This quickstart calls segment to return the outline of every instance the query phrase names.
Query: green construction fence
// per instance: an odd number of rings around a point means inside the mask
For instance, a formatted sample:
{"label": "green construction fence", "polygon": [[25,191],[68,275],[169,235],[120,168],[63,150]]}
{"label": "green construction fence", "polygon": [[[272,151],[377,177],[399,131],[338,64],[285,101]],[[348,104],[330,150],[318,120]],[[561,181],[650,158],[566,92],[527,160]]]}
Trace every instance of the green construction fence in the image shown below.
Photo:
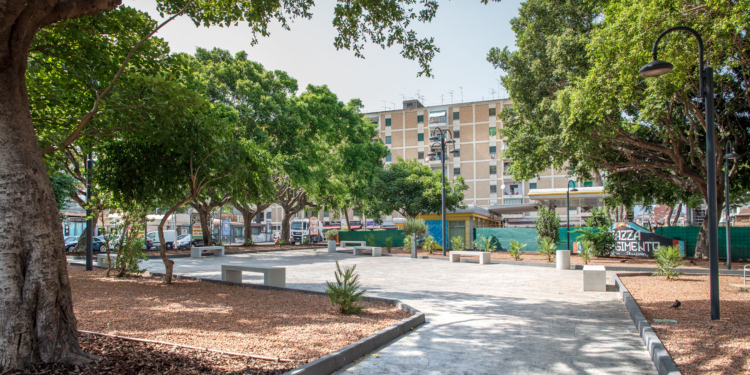
{"label": "green construction fence", "polygon": [[[493,242],[497,245],[497,250],[507,251],[510,247],[510,242],[514,240],[527,245],[521,250],[527,252],[537,252],[539,249],[536,230],[535,228],[475,228],[474,238],[476,239],[480,236],[493,238]],[[559,240],[557,243],[559,250],[563,250],[568,249],[567,244],[567,235],[566,228],[559,228]],[[572,231],[579,228],[571,228],[570,235],[571,247],[580,233],[575,233]]]}
{"label": "green construction fence", "polygon": [[393,247],[402,247],[404,237],[403,230],[376,230],[372,231],[366,230],[360,230],[356,231],[339,231],[339,241],[368,241],[367,236],[374,235],[375,247],[385,247],[385,240],[390,237],[392,239]]}
{"label": "green construction fence", "polygon": [[[691,257],[695,255],[695,249],[700,228],[696,226],[688,227],[660,227],[653,230],[657,234],[666,237],[684,241],[686,246],[686,256]],[[730,227],[731,235],[731,251],[732,259],[750,259],[750,227]],[[726,258],[726,227],[718,227],[719,258]]]}

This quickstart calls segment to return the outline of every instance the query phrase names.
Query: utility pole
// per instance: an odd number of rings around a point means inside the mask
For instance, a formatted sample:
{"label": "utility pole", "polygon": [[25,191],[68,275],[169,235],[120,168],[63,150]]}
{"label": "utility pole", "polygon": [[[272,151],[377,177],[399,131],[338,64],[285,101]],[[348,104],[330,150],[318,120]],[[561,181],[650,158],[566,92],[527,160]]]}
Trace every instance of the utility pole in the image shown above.
{"label": "utility pole", "polygon": [[454,90],[453,92],[453,90],[449,90],[449,94],[451,98],[451,103],[453,103],[454,102],[453,97]]}

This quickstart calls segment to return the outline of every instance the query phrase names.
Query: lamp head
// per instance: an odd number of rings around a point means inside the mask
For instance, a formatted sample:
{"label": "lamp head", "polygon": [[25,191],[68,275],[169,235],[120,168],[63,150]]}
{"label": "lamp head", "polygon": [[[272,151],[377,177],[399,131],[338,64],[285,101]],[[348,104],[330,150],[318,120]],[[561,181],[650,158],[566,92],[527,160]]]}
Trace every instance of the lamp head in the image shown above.
{"label": "lamp head", "polygon": [[457,149],[454,149],[450,151],[450,153],[457,154],[461,151]]}
{"label": "lamp head", "polygon": [[579,190],[575,187],[574,187],[568,191],[572,192],[576,192]]}
{"label": "lamp head", "polygon": [[427,155],[433,157],[431,156],[436,156],[437,154],[437,153],[433,151],[433,152],[428,153]]}
{"label": "lamp head", "polygon": [[439,141],[440,139],[441,138],[435,135],[432,136],[428,139],[431,141]]}
{"label": "lamp head", "polygon": [[639,74],[644,77],[654,77],[662,75],[667,73],[673,70],[673,64],[665,61],[657,60],[653,60],[645,65],[639,70]]}
{"label": "lamp head", "polygon": [[728,160],[736,160],[740,158],[741,156],[733,151],[729,153],[725,155],[724,155],[723,159]]}

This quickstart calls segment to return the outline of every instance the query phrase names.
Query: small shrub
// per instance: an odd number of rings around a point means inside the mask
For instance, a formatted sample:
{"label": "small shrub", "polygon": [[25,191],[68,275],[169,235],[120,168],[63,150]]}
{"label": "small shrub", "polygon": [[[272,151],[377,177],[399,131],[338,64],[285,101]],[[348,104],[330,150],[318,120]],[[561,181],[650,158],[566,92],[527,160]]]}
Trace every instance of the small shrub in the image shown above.
{"label": "small shrub", "polygon": [[405,236],[403,241],[404,245],[403,247],[404,251],[409,252],[411,252],[412,244],[412,236],[410,235],[406,235],[408,236]]}
{"label": "small shrub", "polygon": [[519,242],[514,240],[510,242],[510,248],[508,252],[514,259],[514,260],[519,261],[523,259],[521,257],[522,253],[521,249],[526,246],[526,244],[522,244]]}
{"label": "small shrub", "polygon": [[688,262],[682,259],[682,255],[680,253],[680,249],[678,245],[674,245],[672,246],[659,246],[654,253],[655,260],[658,266],[656,271],[653,272],[654,275],[661,275],[666,276],[667,280],[678,277],[681,273],[674,270]]}
{"label": "small shrub", "polygon": [[310,242],[310,238],[308,237],[303,237],[301,242],[303,246],[304,245],[308,245]]}
{"label": "small shrub", "polygon": [[366,290],[360,288],[359,275],[355,272],[356,266],[346,267],[342,270],[337,260],[335,273],[336,283],[326,282],[327,286],[325,292],[329,297],[333,305],[338,307],[339,313],[346,314],[351,314],[360,312],[363,308],[357,304]]}
{"label": "small shrub", "polygon": [[548,262],[552,262],[552,257],[556,255],[557,245],[553,239],[546,237],[542,237],[539,241],[540,249],[539,247],[539,252],[546,255],[548,258]]}
{"label": "small shrub", "polygon": [[541,205],[538,210],[538,217],[535,223],[537,234],[540,238],[551,238],[555,242],[559,242],[559,237],[560,219],[553,209],[549,209]]}
{"label": "small shrub", "polygon": [[579,241],[580,246],[578,250],[579,254],[585,265],[587,265],[589,262],[593,252],[594,252],[594,246],[592,242],[588,240],[584,239],[584,240]]}
{"label": "small shrub", "polygon": [[465,245],[464,238],[460,236],[456,236],[451,239],[451,246],[452,250],[457,251],[462,251],[465,249]]}
{"label": "small shrub", "polygon": [[474,245],[475,249],[480,249],[486,252],[490,252],[495,251],[497,246],[494,242],[493,237],[484,237],[483,235],[479,235],[475,241],[474,240]]}
{"label": "small shrub", "polygon": [[393,246],[393,242],[392,237],[388,237],[385,241],[385,245],[386,251],[387,253],[391,253],[391,250]]}
{"label": "small shrub", "polygon": [[429,237],[425,238],[422,244],[422,249],[432,255],[434,250],[437,246],[437,244],[433,237],[434,236],[427,236]]}
{"label": "small shrub", "polygon": [[253,241],[252,235],[248,235],[245,239],[244,244],[244,246],[253,246],[254,244],[254,239]]}
{"label": "small shrub", "polygon": [[428,229],[424,219],[408,219],[404,227],[403,232],[405,235],[409,235],[413,234],[420,237],[427,233]]}
{"label": "small shrub", "polygon": [[278,247],[279,245],[280,247],[284,245],[285,245],[285,241],[283,239],[279,239],[278,243]]}
{"label": "small shrub", "polygon": [[326,239],[328,240],[332,240],[334,241],[338,239],[339,230],[333,229],[332,230],[328,230],[325,234]]}
{"label": "small shrub", "polygon": [[373,234],[369,234],[365,236],[365,237],[367,245],[373,247],[375,246],[375,235]]}

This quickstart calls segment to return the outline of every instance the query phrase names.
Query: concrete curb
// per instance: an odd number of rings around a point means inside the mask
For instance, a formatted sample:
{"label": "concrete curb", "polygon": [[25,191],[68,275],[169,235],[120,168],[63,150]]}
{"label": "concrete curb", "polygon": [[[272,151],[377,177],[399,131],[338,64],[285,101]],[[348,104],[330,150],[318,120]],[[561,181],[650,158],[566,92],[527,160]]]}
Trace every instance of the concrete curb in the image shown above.
{"label": "concrete curb", "polygon": [[[613,274],[612,279],[620,294],[624,304],[630,315],[644,343],[647,348],[657,370],[660,375],[679,375],[681,374],[670,355],[652,328],[643,314],[632,296],[619,278],[617,274]],[[651,273],[630,273],[631,276],[651,276]]]}
{"label": "concrete curb", "polygon": [[[399,308],[413,315],[394,325],[362,339],[343,348],[297,368],[284,373],[284,375],[328,375],[346,366],[355,360],[387,344],[397,338],[409,332],[420,325],[425,323],[425,314],[397,300],[386,298],[363,296],[363,301],[385,303]],[[292,288],[286,288],[253,284],[233,283],[225,281],[195,277],[173,275],[174,278],[178,278],[203,281],[221,284],[255,288],[297,292],[306,294],[328,296],[323,292]],[[150,273],[155,276],[163,276],[163,273]]]}

